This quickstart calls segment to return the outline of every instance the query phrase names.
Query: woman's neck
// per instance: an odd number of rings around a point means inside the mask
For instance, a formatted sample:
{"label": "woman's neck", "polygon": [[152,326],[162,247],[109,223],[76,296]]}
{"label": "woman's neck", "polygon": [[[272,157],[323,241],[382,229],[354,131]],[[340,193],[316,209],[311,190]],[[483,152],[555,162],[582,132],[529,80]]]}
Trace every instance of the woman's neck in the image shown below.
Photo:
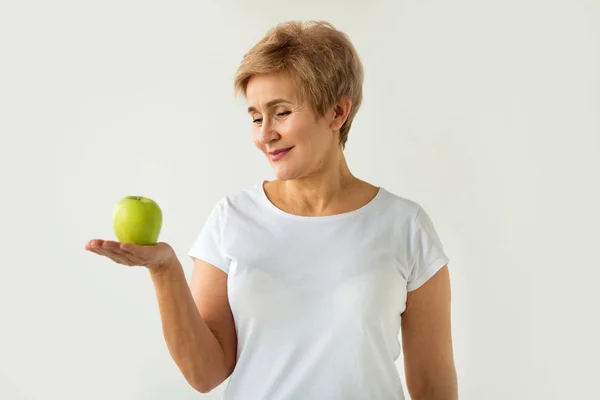
{"label": "woman's neck", "polygon": [[279,203],[280,208],[287,208],[296,214],[305,215],[323,215],[334,214],[344,207],[344,200],[348,198],[348,192],[359,186],[362,182],[351,173],[342,152],[337,163],[306,177],[285,181],[274,181],[272,195],[274,201]]}

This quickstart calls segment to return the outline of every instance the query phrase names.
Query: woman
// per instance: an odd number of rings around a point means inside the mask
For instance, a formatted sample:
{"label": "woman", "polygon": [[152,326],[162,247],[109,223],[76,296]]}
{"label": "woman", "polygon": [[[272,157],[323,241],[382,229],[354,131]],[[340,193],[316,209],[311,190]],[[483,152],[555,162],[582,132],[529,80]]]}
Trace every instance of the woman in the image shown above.
{"label": "woman", "polygon": [[399,333],[401,328],[407,385],[412,399],[457,399],[457,385],[451,337],[448,259],[428,215],[418,204],[356,178],[349,169],[343,151],[353,119],[361,105],[363,76],[361,62],[347,36],[329,24],[291,22],[276,26],[244,56],[235,80],[235,88],[246,96],[254,141],[273,166],[277,180],[263,182],[222,199],[213,210],[189,252],[195,264],[189,287],[173,249],[166,242],[146,247],[100,240],[90,241],[85,248],[125,265],[143,265],[149,269],[157,294],[164,334],[170,353],[188,382],[201,393],[209,392],[229,377],[225,399],[403,399],[401,380],[394,362],[400,355]]}

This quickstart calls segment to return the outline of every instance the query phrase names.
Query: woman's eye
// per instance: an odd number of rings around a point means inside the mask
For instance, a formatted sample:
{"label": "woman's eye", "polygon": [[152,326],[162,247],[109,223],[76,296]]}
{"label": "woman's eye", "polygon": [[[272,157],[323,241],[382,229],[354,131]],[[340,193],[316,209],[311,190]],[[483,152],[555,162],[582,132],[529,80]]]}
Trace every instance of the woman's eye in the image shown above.
{"label": "woman's eye", "polygon": [[288,111],[284,111],[276,114],[278,115],[276,116],[283,117],[290,114],[292,112]]}
{"label": "woman's eye", "polygon": [[253,119],[253,123],[256,124],[258,124],[262,123],[262,118],[255,118],[257,119]]}

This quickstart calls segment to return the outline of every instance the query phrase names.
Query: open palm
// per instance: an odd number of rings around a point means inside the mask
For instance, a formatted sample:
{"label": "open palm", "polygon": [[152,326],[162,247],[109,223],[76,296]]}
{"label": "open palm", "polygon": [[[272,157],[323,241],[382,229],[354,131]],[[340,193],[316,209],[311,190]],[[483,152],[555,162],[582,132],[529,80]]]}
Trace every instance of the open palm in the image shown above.
{"label": "open palm", "polygon": [[157,268],[166,265],[176,257],[175,252],[169,244],[162,242],[152,245],[145,245],[141,246],[128,243],[97,239],[93,239],[86,243],[85,248],[86,250],[108,258],[117,263],[129,266],[143,266],[149,268]]}

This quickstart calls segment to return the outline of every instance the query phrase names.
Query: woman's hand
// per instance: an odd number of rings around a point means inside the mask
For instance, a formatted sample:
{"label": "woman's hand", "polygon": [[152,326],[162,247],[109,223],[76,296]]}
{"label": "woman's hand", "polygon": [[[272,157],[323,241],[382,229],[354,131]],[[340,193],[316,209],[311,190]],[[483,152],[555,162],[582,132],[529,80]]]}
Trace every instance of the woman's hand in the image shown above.
{"label": "woman's hand", "polygon": [[152,270],[156,270],[170,264],[177,258],[173,249],[169,244],[162,242],[152,245],[148,245],[140,246],[132,244],[98,239],[88,241],[85,246],[86,250],[108,258],[117,263],[129,266],[143,266]]}

